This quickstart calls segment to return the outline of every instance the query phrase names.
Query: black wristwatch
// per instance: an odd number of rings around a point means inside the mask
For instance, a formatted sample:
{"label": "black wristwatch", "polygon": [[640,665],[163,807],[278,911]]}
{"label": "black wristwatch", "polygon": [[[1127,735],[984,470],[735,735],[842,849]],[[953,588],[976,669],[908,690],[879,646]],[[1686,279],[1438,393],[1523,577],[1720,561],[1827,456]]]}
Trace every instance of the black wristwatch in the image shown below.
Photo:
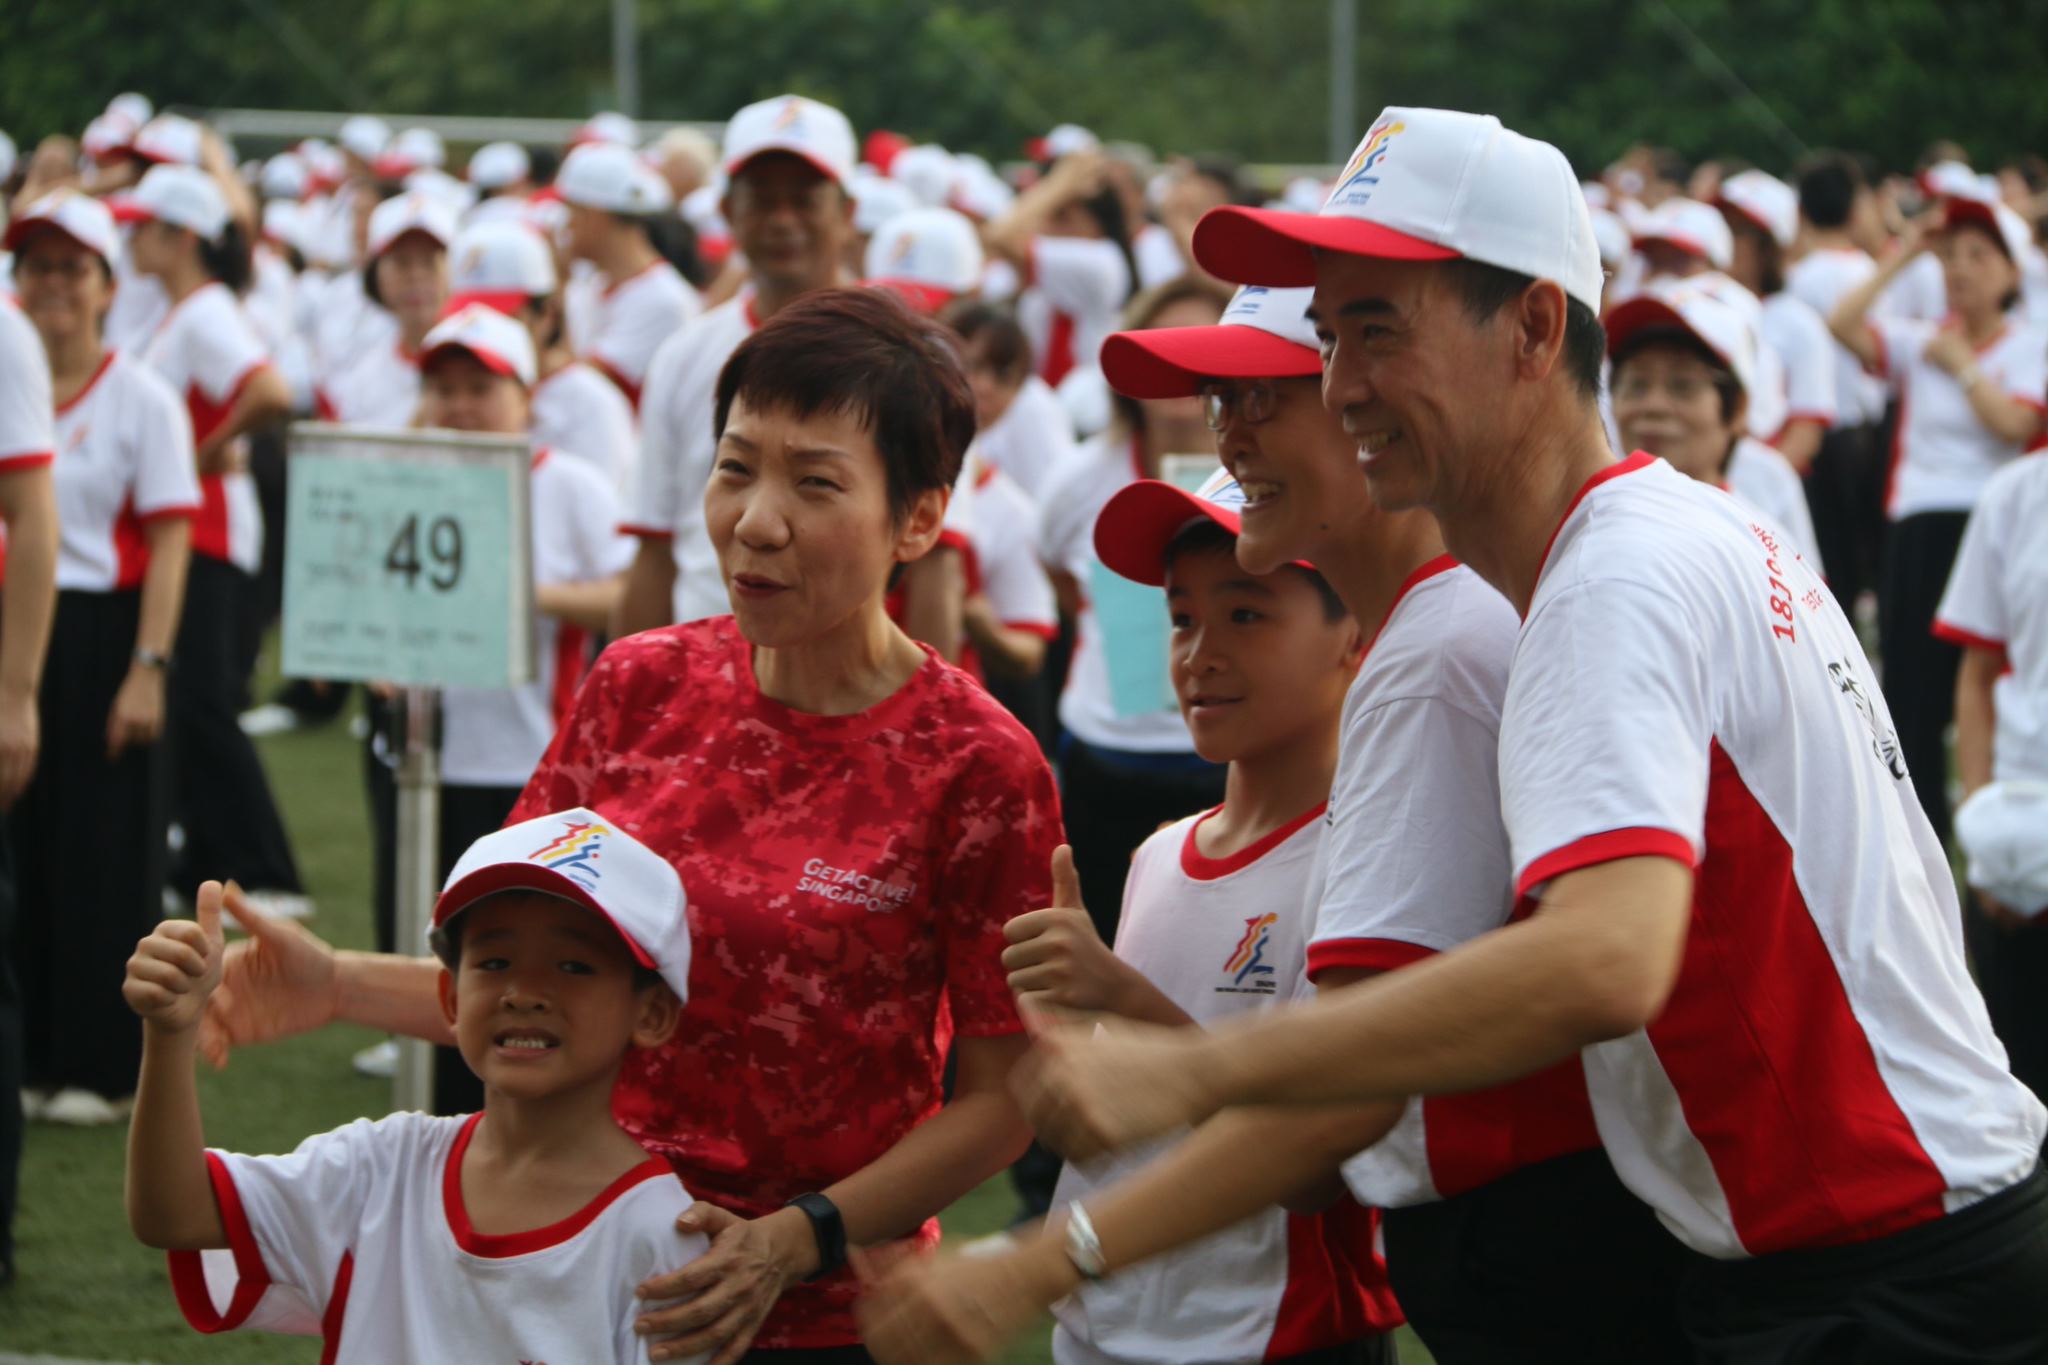
{"label": "black wristwatch", "polygon": [[835,1272],[844,1266],[847,1260],[847,1240],[842,1214],[833,1201],[823,1194],[814,1192],[797,1196],[784,1206],[801,1210],[810,1221],[817,1244],[819,1260],[818,1267],[806,1280],[818,1280]]}

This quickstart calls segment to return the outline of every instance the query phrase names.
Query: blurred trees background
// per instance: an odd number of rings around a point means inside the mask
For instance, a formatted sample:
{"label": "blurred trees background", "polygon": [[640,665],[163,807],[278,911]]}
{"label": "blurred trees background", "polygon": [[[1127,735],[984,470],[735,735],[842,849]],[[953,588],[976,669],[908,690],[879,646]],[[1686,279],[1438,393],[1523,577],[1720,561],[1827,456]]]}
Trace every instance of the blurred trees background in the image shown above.
{"label": "blurred trees background", "polygon": [[[2048,0],[1360,0],[1356,62],[1360,124],[1384,103],[1429,103],[1495,112],[1513,127],[1559,142],[1582,168],[1595,168],[1638,139],[1666,143],[1693,157],[1729,153],[1783,167],[1804,147],[1847,146],[1904,166],[1936,135],[1959,138],[1982,167],[2019,152],[2048,150]],[[1001,158],[1060,120],[1174,151],[1220,150],[1270,162],[1324,160],[1329,53],[1327,0],[638,0],[643,116],[718,120],[751,99],[792,88],[840,104],[863,130],[880,126]],[[163,104],[581,117],[611,104],[610,5],[592,0],[0,0],[0,125],[26,145],[49,130],[77,131],[113,92],[134,87]]]}

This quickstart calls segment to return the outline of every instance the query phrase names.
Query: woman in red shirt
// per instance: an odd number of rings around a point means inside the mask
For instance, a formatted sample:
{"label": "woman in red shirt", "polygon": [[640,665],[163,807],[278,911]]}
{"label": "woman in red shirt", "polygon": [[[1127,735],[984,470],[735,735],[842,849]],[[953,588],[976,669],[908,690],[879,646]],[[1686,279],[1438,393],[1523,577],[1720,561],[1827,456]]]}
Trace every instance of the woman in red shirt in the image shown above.
{"label": "woman in red shirt", "polygon": [[[716,1360],[866,1361],[851,1310],[857,1286],[843,1265],[847,1245],[936,1240],[934,1215],[1020,1154],[1028,1136],[1004,1083],[1025,1042],[1000,962],[1006,919],[1049,902],[1049,853],[1061,840],[1056,790],[1031,736],[971,680],[897,629],[882,605],[896,571],[932,548],[974,424],[968,380],[946,334],[883,291],[831,290],[789,306],[742,344],[722,372],[715,401],[718,443],[705,512],[735,614],[627,637],[601,656],[511,819],[586,804],[671,858],[683,876],[695,944],[689,1005],[673,1043],[630,1061],[614,1100],[622,1122],[705,1200],[692,1213],[715,1240],[706,1257],[650,1286],[649,1330],[683,1335],[654,1349],[658,1360],[713,1348]],[[432,960],[334,952],[295,926],[258,920],[231,955],[206,1028],[208,1054],[344,1019],[445,1042]],[[959,1059],[952,1097],[942,1104],[942,1071],[950,1044]]]}

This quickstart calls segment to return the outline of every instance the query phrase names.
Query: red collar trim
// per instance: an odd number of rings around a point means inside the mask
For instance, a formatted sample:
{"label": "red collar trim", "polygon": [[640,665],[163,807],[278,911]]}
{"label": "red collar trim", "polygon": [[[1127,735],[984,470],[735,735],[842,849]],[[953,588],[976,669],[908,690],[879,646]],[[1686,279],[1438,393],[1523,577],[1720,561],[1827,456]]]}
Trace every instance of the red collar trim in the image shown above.
{"label": "red collar trim", "polygon": [[530,471],[537,471],[548,459],[551,453],[551,447],[541,446],[535,448],[530,461]]}
{"label": "red collar trim", "polygon": [[756,298],[753,294],[748,294],[743,301],[743,315],[750,331],[759,329],[762,324],[762,320],[758,312]]}
{"label": "red collar trim", "polygon": [[454,1142],[445,1167],[443,1184],[444,1210],[449,1229],[459,1247],[470,1254],[487,1259],[501,1259],[534,1253],[570,1241],[590,1225],[610,1204],[639,1183],[674,1174],[668,1162],[653,1157],[621,1174],[586,1206],[568,1218],[546,1227],[509,1234],[484,1234],[474,1231],[462,1197],[460,1172],[467,1148],[484,1114],[477,1113],[465,1121]]}
{"label": "red collar trim", "polygon": [[984,488],[996,478],[999,468],[991,462],[980,464],[971,485],[978,490]]}
{"label": "red collar trim", "polygon": [[1202,814],[1189,826],[1181,852],[1181,866],[1184,873],[1194,880],[1212,881],[1239,871],[1253,864],[1312,822],[1325,814],[1328,803],[1324,801],[1251,844],[1224,858],[1211,858],[1201,853],[1197,845],[1196,834],[1201,824],[1222,810],[1221,805]]}
{"label": "red collar trim", "polygon": [[1459,567],[1461,563],[1454,556],[1443,554],[1432,559],[1417,568],[1403,581],[1362,654],[1361,661],[1370,655],[1372,648],[1410,591],[1425,581]]}
{"label": "red collar trim", "polygon": [[77,406],[91,393],[114,362],[116,353],[109,348],[104,355],[101,362],[85,383],[71,398],[56,406],[55,413],[59,416],[65,415]]}
{"label": "red collar trim", "polygon": [[1538,564],[1533,583],[1540,582],[1550,554],[1565,525],[1580,505],[1595,488],[1618,477],[1638,471],[1655,462],[1655,457],[1645,452],[1637,451],[1625,459],[1609,465],[1590,477],[1574,496],[1550,535]]}

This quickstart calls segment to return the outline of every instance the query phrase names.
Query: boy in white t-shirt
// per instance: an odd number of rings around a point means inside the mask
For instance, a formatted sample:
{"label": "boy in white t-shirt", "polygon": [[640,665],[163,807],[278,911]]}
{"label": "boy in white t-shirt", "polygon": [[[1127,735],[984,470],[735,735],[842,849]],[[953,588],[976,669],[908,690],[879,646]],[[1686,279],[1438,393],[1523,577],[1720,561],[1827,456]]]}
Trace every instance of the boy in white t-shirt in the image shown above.
{"label": "boy in white t-shirt", "polygon": [[673,866],[595,812],[580,808],[531,819],[478,840],[456,867],[433,911],[430,941],[444,964],[440,999],[466,1061],[486,1083],[484,1112],[459,1119],[402,1112],[309,1138],[290,1156],[254,1157],[204,1149],[193,1061],[200,1019],[222,973],[222,902],[239,915],[239,894],[210,881],[199,892],[197,921],[164,921],[131,958],[123,994],[145,1022],[145,1049],[128,1149],[126,1209],[137,1238],[170,1252],[172,1282],[188,1322],[207,1334],[245,1326],[324,1338],[326,1362],[648,1360],[651,1340],[635,1334],[637,1284],[701,1255],[705,1238],[679,1236],[673,1223],[692,1200],[665,1161],[649,1157],[613,1120],[609,1098],[626,1053],[666,1042],[679,1020],[691,959],[683,889]]}

